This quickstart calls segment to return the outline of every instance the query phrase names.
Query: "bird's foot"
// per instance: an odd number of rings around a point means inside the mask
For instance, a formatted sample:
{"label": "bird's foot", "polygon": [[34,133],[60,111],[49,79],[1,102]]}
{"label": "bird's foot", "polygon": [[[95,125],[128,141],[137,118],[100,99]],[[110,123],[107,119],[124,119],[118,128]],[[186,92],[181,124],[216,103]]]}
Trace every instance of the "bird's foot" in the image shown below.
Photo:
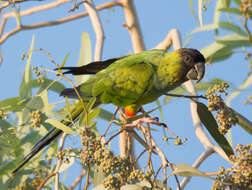
{"label": "bird's foot", "polygon": [[157,117],[147,117],[145,118],[141,118],[136,120],[131,123],[125,125],[126,129],[127,128],[139,127],[138,128],[144,123],[148,124],[146,125],[151,124],[155,124],[159,123],[159,118]]}
{"label": "bird's foot", "polygon": [[125,128],[135,128],[133,127],[141,128],[142,124],[144,123],[148,124],[146,125],[152,124],[164,127],[165,129],[166,130],[176,137],[177,138],[178,136],[170,130],[166,124],[162,122],[159,122],[159,118],[157,117],[147,117],[145,118],[141,118],[137,120],[136,120],[131,123],[125,125]]}

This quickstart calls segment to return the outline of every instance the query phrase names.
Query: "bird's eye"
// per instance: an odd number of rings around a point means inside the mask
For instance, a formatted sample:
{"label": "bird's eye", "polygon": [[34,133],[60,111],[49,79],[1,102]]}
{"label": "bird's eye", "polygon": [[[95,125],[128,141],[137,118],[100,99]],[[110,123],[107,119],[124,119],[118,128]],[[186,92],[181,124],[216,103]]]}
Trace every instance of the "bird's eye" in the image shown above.
{"label": "bird's eye", "polygon": [[184,55],[184,63],[187,65],[191,65],[193,61],[192,60],[191,56],[186,55],[185,57]]}

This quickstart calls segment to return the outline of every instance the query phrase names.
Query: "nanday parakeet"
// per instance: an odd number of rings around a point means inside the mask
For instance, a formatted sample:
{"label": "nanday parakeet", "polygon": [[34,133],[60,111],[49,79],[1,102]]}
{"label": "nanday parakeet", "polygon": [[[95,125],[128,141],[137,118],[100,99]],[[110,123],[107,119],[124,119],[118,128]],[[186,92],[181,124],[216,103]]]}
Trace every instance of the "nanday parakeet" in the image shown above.
{"label": "nanday parakeet", "polygon": [[[144,51],[140,53],[118,58],[110,59],[104,62],[96,62],[80,67],[65,67],[60,69],[69,69],[65,74],[70,73],[75,75],[86,74],[96,74],[77,87],[78,92],[84,100],[92,97],[96,97],[96,106],[100,104],[106,104],[111,103],[117,106],[125,108],[125,112],[128,117],[134,116],[142,105],[155,101],[158,98],[165,93],[172,90],[188,80],[195,80],[199,81],[203,78],[205,70],[205,60],[203,55],[196,49],[182,48],[181,49],[168,53],[162,50],[156,50]],[[25,157],[23,161],[12,173],[16,172],[38,152],[44,147],[55,139],[62,131],[56,128],[54,128],[49,131],[47,135],[40,140],[33,148],[29,154]],[[70,117],[76,120],[83,110],[80,101],[72,111],[72,116]],[[68,88],[62,91],[61,95],[76,99],[78,97],[73,89]],[[66,125],[71,125],[71,122],[65,121],[61,121]]]}

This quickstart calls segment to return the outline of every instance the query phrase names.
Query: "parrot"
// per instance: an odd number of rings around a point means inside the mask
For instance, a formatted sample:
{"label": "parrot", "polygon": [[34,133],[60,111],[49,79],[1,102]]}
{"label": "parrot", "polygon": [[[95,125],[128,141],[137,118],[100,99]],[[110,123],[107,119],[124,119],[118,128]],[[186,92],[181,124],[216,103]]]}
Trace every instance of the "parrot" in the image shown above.
{"label": "parrot", "polygon": [[[94,97],[96,97],[96,102],[93,107],[93,108],[102,104],[107,104],[111,103],[116,106],[124,108],[126,117],[131,117],[135,116],[143,105],[150,103],[156,100],[165,93],[174,89],[189,80],[197,80],[198,83],[203,78],[205,71],[205,58],[198,50],[190,48],[182,48],[171,52],[167,52],[164,50],[159,50],[155,49],[121,57],[109,59],[105,61],[98,61],[79,67],[63,67],[58,70],[68,70],[62,73],[75,75],[94,74],[88,80],[76,87],[77,91],[83,100]],[[30,153],[24,157],[23,161],[20,164],[12,173],[14,174],[42,149],[56,139],[62,132],[59,128],[51,128],[45,136],[40,139],[39,142],[34,145]],[[80,100],[71,111],[71,115],[67,116],[68,119],[72,118],[74,121],[78,120],[79,115],[84,111]],[[65,88],[59,95],[71,98],[78,98],[77,94],[73,88]],[[66,119],[61,121],[64,124],[71,127],[72,123]]]}

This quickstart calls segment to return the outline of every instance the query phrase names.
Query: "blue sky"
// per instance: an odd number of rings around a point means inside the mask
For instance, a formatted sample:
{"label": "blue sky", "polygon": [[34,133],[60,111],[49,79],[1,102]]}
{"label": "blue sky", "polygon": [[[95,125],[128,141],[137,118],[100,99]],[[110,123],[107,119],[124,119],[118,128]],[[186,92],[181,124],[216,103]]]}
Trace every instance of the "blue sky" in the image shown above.
{"label": "blue sky", "polygon": [[[27,31],[23,31],[9,38],[1,47],[0,51],[3,52],[3,62],[0,68],[0,85],[2,89],[0,95],[0,100],[18,95],[18,87],[21,81],[23,72],[25,67],[25,61],[20,60],[23,52],[29,49],[30,44],[33,34],[35,37],[35,48],[42,48],[49,52],[57,63],[61,63],[68,52],[72,52],[66,65],[75,65],[78,63],[81,35],[82,32],[88,32],[90,36],[93,50],[95,42],[95,35],[92,26],[88,17],[71,22],[56,26]],[[144,38],[146,49],[151,49],[164,39],[169,31],[174,28],[178,29],[181,32],[182,42],[186,40],[186,35],[199,25],[192,15],[189,8],[189,1],[149,1],[137,0],[135,3]],[[189,100],[179,99],[175,99],[169,104],[163,107],[164,111],[165,122],[169,127],[173,131],[180,137],[187,137],[189,140],[182,146],[175,146],[172,142],[168,145],[161,141],[159,142],[166,154],[170,162],[177,163],[185,163],[191,165],[198,156],[205,150],[195,135],[194,129],[192,125],[190,110],[189,105]],[[103,59],[122,56],[133,52],[130,38],[128,32],[122,25],[125,21],[122,9],[118,6],[109,10],[104,10],[99,13],[101,17],[106,37],[104,46]],[[244,54],[238,53],[225,61],[216,63],[206,67],[206,74],[203,81],[208,81],[217,77],[232,83],[232,89],[238,88],[248,74],[248,63],[244,58]],[[45,12],[26,17],[22,20],[24,24],[33,23],[40,21],[47,21],[71,14],[66,11],[71,8],[73,4],[69,3],[61,6],[56,10]],[[193,35],[187,47],[195,48],[199,50],[215,41],[214,30],[209,32],[197,33]],[[231,106],[245,116],[251,118],[252,113],[251,106],[242,103],[252,91],[250,86],[246,91],[242,93],[231,102]],[[220,156],[214,154],[206,160],[199,170],[212,172],[217,171],[220,165],[229,166]],[[233,141],[234,145],[239,143],[244,144],[251,143],[251,138],[240,127],[236,126],[232,129]],[[54,67],[46,56],[38,52],[34,52],[32,59],[32,65],[51,69]],[[195,177],[185,189],[201,189],[204,187],[210,187],[211,180]],[[213,19],[214,1],[210,4],[206,4],[207,11],[203,13],[203,24],[211,23]],[[75,177],[79,176],[79,166],[76,165],[70,169],[71,177],[67,177],[66,184],[71,184]],[[6,30],[8,30],[15,26],[15,21],[13,18],[7,25]],[[167,183],[172,187],[176,186],[174,178],[170,178]],[[117,150],[118,140],[114,140],[112,144],[112,149]],[[162,136],[159,132],[153,132],[154,136],[159,140]],[[33,2],[20,5],[23,7],[37,4],[39,2]],[[102,4],[109,1],[96,0],[96,5]],[[98,126],[103,126],[107,124],[98,119]],[[154,104],[144,106],[146,110],[153,108]],[[81,6],[75,13],[83,11],[85,7]],[[110,105],[106,105],[105,108],[114,110],[115,108]],[[197,1],[193,1],[195,9],[197,9]],[[59,100],[56,96],[51,102]],[[68,141],[73,141],[74,137],[70,137]],[[156,165],[158,166],[160,161],[158,159]],[[56,77],[49,74],[50,78]],[[152,115],[158,115],[157,111]],[[67,82],[65,86],[70,86]],[[49,2],[46,1],[41,4]]]}

